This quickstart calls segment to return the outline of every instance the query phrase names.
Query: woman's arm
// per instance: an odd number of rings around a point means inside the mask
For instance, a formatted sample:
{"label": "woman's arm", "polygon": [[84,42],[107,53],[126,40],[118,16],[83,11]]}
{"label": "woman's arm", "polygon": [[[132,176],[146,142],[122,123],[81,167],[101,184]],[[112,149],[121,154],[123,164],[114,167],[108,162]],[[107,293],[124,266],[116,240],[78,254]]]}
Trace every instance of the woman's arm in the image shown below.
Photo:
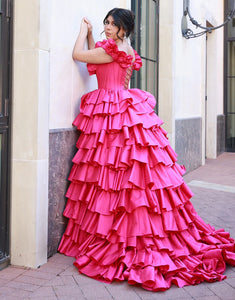
{"label": "woman's arm", "polygon": [[[72,56],[74,60],[81,61],[81,62],[99,64],[108,63],[113,61],[112,57],[106,53],[104,49],[100,47],[89,50],[84,50],[85,46],[85,42],[88,37],[88,25],[85,18],[83,18],[82,21],[79,34],[74,47]],[[90,43],[91,41],[90,47],[92,47],[92,43],[93,37],[91,38],[90,36]],[[89,44],[89,39],[88,41],[88,46]]]}
{"label": "woman's arm", "polygon": [[95,48],[95,43],[92,32],[90,34],[88,30],[87,41],[88,39],[88,49],[90,50]]}
{"label": "woman's arm", "polygon": [[87,35],[88,45],[88,49],[90,50],[95,48],[95,42],[93,36],[92,29],[93,29],[91,24],[89,20],[86,17],[84,20],[87,24],[88,31]]}

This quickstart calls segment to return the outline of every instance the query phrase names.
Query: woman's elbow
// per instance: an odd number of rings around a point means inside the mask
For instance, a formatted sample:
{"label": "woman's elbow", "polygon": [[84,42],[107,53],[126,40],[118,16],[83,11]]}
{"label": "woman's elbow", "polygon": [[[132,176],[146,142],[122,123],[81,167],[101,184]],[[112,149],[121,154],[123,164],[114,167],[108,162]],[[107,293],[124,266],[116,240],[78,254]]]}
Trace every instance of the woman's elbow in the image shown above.
{"label": "woman's elbow", "polygon": [[75,50],[74,52],[73,50],[72,55],[73,60],[79,61],[79,57],[77,52]]}

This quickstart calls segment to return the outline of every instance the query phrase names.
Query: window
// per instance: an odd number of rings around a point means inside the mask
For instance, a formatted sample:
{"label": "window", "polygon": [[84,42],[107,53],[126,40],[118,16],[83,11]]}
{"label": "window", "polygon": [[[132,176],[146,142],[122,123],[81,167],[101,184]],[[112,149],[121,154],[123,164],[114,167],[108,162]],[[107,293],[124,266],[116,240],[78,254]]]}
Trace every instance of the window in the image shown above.
{"label": "window", "polygon": [[[225,65],[224,78],[225,85],[224,94],[224,102],[225,120],[226,122],[225,126],[226,130],[226,141],[225,139],[226,147],[226,151],[231,152],[235,152],[235,29],[234,25],[235,19],[233,16],[233,20],[229,22],[225,28],[225,42],[224,40],[225,48],[225,58],[224,67]],[[232,0],[228,0],[224,3],[226,4],[225,8],[225,12],[230,11],[233,7],[234,3]]]}
{"label": "window", "polygon": [[139,72],[134,72],[132,78],[131,83],[131,87],[135,87],[151,92],[157,99],[158,89],[158,43],[159,21],[159,1],[149,0],[132,0],[131,5],[132,9],[135,13],[135,35],[132,44],[142,59],[143,65]]}

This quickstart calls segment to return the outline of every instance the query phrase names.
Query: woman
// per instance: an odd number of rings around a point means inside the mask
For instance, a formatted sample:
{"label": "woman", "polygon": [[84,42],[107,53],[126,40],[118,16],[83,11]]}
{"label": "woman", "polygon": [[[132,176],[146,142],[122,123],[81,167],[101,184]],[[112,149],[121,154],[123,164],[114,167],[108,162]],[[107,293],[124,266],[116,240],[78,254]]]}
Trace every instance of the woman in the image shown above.
{"label": "woman", "polygon": [[[136,89],[128,89],[128,83],[133,69],[138,70],[142,64],[139,56],[128,43],[126,38],[134,31],[134,14],[128,10],[115,8],[108,13],[104,20],[104,31],[107,39],[95,44],[92,35],[92,26],[86,18],[82,20],[80,32],[73,51],[73,59],[88,63],[89,74],[96,74],[98,82],[98,89],[82,96],[80,113],[73,123],[82,132],[77,143],[78,151],[73,160],[73,165],[69,178],[71,183],[67,193],[68,200],[64,214],[69,220],[67,228],[59,247],[60,252],[76,258],[75,264],[80,272],[96,279],[107,282],[127,280],[131,284],[140,285],[146,289],[155,291],[168,289],[172,283],[180,287],[207,281],[224,280],[225,263],[235,264],[235,243],[223,229],[217,231],[198,216],[190,201],[192,194],[181,177],[185,170],[176,163],[176,154],[169,144],[165,131],[159,126],[163,123],[154,112],[155,100],[150,93]],[[84,50],[84,45],[87,38],[89,50]]]}

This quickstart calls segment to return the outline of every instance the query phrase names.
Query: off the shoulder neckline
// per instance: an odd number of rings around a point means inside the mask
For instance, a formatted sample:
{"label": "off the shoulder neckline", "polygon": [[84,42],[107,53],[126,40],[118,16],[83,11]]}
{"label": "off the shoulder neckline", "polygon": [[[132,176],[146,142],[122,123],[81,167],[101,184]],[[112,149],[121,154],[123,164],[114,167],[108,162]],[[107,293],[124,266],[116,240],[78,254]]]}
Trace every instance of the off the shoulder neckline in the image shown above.
{"label": "off the shoulder neckline", "polygon": [[[131,66],[133,66],[134,71],[135,70],[139,70],[142,65],[142,62],[140,57],[133,47],[133,55],[129,54],[124,51],[119,49],[117,45],[113,39],[105,39],[101,41],[99,41],[95,44],[95,48],[102,47],[105,51],[105,52],[111,56],[115,62],[119,63],[119,65],[123,68],[127,68]],[[93,64],[88,64],[89,68]]]}
{"label": "off the shoulder neckline", "polygon": [[133,53],[134,55],[129,54],[123,50],[120,50],[118,47],[118,46],[112,38],[108,39],[105,39],[102,41],[99,42],[104,43],[113,44],[111,45],[116,46],[116,50],[121,53],[124,53],[127,57],[131,57],[133,58],[135,54],[135,50],[131,47],[133,51]]}
{"label": "off the shoulder neckline", "polygon": [[[129,64],[134,65],[136,61],[138,56],[136,51],[131,47],[133,51],[133,55],[128,53],[124,51],[119,49],[118,46],[115,41],[111,38],[109,39],[105,39],[102,41],[97,42],[97,46],[101,44],[105,45],[106,46],[111,47],[116,55],[120,56],[127,60]],[[110,54],[112,57],[111,53],[107,53]]]}
{"label": "off the shoulder neckline", "polygon": [[117,47],[118,51],[119,52],[124,53],[128,56],[130,56],[134,58],[135,53],[133,48],[132,47],[130,48],[134,51],[133,52],[134,55],[129,54],[123,50],[120,50],[118,47],[118,46],[113,39],[108,39],[111,40],[112,40]]}

